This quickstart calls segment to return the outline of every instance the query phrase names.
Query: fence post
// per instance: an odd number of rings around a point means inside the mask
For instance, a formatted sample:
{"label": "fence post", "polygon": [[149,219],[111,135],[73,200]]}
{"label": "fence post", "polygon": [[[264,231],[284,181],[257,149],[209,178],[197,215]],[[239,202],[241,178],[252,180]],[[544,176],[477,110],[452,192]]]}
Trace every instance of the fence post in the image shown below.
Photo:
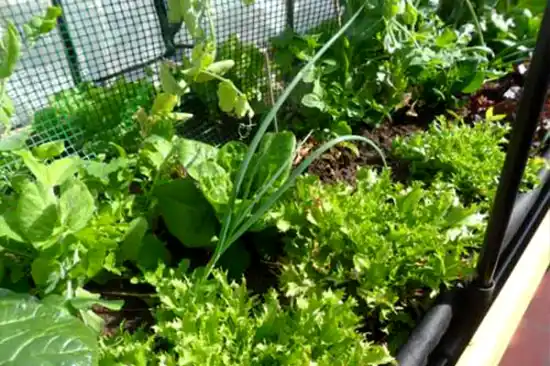
{"label": "fence post", "polygon": [[52,5],[56,6],[62,9],[62,14],[57,18],[57,22],[63,43],[65,52],[69,66],[70,71],[73,82],[76,86],[82,82],[82,77],[79,63],[77,53],[71,38],[61,0],[52,0]]}
{"label": "fence post", "polygon": [[176,45],[174,40],[175,36],[182,26],[182,22],[171,24],[168,20],[168,15],[165,0],[154,0],[154,5],[159,22],[161,30],[162,37],[165,45],[166,51],[164,57],[168,58],[176,54]]}

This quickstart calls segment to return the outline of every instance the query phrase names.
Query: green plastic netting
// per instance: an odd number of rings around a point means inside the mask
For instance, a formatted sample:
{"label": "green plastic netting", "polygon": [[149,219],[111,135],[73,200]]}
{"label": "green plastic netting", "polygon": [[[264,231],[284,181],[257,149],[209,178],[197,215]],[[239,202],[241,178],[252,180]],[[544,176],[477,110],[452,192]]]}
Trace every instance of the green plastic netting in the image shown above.
{"label": "green plastic netting", "polygon": [[[58,20],[58,28],[43,38],[32,48],[26,49],[7,87],[7,93],[15,103],[16,115],[11,119],[12,129],[11,135],[28,132],[28,144],[32,146],[58,139],[64,139],[69,152],[82,153],[85,145],[114,133],[113,128],[124,128],[124,123],[131,123],[131,116],[139,105],[146,103],[152,91],[150,84],[140,80],[155,81],[158,65],[163,60],[170,59],[179,62],[183,54],[188,54],[193,44],[185,29],[169,24],[167,20],[167,5],[165,0],[9,0],[0,3],[0,19],[14,21],[19,30],[33,15],[40,14],[51,4],[62,8],[63,14]],[[288,28],[302,33],[336,16],[335,0],[258,0],[248,6],[240,0],[212,0],[216,33],[219,49],[228,58],[248,57],[242,69],[234,71],[243,89],[267,80],[267,76],[278,74],[266,67],[266,61],[273,57],[270,40]],[[222,125],[224,121],[213,121],[200,115],[202,106],[197,106],[194,119],[185,125],[185,134],[208,142],[217,143],[236,137],[239,130]],[[215,89],[207,90],[202,97],[215,98]],[[10,159],[2,158],[0,166],[9,169]]]}

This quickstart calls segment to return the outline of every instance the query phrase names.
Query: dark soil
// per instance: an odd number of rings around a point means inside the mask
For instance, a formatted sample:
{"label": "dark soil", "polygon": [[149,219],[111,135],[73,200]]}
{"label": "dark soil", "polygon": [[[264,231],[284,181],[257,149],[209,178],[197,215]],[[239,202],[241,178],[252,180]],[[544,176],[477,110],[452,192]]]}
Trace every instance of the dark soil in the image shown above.
{"label": "dark soil", "polygon": [[[501,114],[506,115],[506,121],[513,123],[525,79],[526,71],[526,65],[519,65],[514,71],[498,80],[488,82],[477,92],[471,95],[459,96],[463,106],[454,112],[469,123],[483,119],[488,108],[493,107],[495,115]],[[374,129],[366,127],[354,132],[373,141],[385,153],[387,164],[391,167],[395,180],[405,182],[409,176],[408,164],[395,158],[391,154],[392,141],[397,137],[403,137],[425,129],[438,115],[447,114],[443,105],[424,107],[417,111],[412,107],[406,107],[396,112],[393,117]],[[310,165],[308,172],[318,176],[324,183],[334,183],[342,180],[354,185],[357,168],[361,166],[370,166],[379,167],[383,165],[382,160],[373,148],[365,144],[359,144],[359,157],[350,150],[342,147],[335,147],[326,153]],[[548,98],[545,108],[541,116],[534,138],[532,149],[532,154],[539,154],[550,147],[550,98]],[[317,146],[318,142],[311,139],[305,146],[304,156]]]}
{"label": "dark soil", "polygon": [[[526,72],[528,64],[521,64],[516,66],[513,72],[496,81],[486,83],[479,91],[472,95],[464,98],[466,102],[463,108],[459,111],[466,121],[473,122],[473,121],[482,120],[488,108],[492,107],[495,114],[505,115],[508,122],[513,124],[516,118],[516,112],[521,96],[523,87],[525,82]],[[550,130],[550,97],[547,96],[546,102],[540,117],[531,148],[533,154],[539,154],[550,147],[550,142],[548,138]]]}
{"label": "dark soil", "polygon": [[[343,181],[354,184],[358,167],[363,166],[383,166],[383,161],[380,155],[369,145],[361,143],[357,146],[359,150],[359,156],[349,149],[341,147],[335,147],[323,155],[311,164],[308,170],[309,173],[319,176],[324,183],[332,183]],[[361,135],[370,139],[381,149],[385,156],[387,164],[391,167],[396,180],[401,181],[405,179],[409,174],[407,164],[392,157],[390,153],[392,141],[396,137],[409,135],[422,129],[416,125],[392,125],[388,122],[373,130],[363,130]]]}
{"label": "dark soil", "polygon": [[115,335],[121,328],[128,331],[134,331],[140,328],[149,328],[154,324],[154,320],[150,310],[150,304],[154,297],[154,289],[146,285],[135,285],[124,279],[116,278],[101,284],[92,282],[87,285],[86,289],[92,292],[101,294],[101,298],[107,300],[124,300],[124,307],[119,311],[110,310],[101,306],[95,305],[92,309],[95,313],[102,317],[105,323],[103,333],[106,335]]}

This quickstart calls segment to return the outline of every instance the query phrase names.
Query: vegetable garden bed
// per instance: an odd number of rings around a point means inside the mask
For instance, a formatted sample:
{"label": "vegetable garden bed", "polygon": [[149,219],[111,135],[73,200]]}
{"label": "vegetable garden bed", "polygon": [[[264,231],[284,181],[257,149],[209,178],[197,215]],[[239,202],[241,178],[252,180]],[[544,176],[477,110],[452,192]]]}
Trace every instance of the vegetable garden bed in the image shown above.
{"label": "vegetable garden bed", "polygon": [[[398,1],[341,2],[342,16],[302,35],[289,29],[271,41],[269,53],[233,38],[218,45],[209,1],[188,2],[168,1],[167,21],[185,26],[195,45],[183,62],[163,61],[150,80],[118,81],[104,87],[89,82],[53,95],[47,107],[35,113],[31,128],[7,133],[0,141],[3,180],[0,189],[0,365],[383,365],[395,363],[395,356],[439,294],[474,279],[479,252],[506,155],[508,139],[543,9],[523,2],[460,2],[468,11],[452,2]],[[14,105],[5,90],[21,53],[21,33],[9,21],[0,48],[0,115],[9,130]],[[549,148],[549,109],[544,109],[520,189],[526,193],[540,184],[539,173],[547,163],[541,156]],[[60,24],[61,9],[53,7],[23,27],[29,47]],[[190,130],[207,123],[228,136],[246,135],[217,144],[190,137]],[[260,68],[249,61],[259,57],[266,61]]]}

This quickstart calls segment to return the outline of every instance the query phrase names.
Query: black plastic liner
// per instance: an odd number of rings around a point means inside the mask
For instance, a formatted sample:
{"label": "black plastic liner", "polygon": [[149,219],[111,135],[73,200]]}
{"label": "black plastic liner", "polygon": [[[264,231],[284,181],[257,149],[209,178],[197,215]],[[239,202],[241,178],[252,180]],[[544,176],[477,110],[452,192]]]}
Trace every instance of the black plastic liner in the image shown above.
{"label": "black plastic liner", "polygon": [[[501,258],[502,264],[497,269],[495,277],[495,296],[499,292],[526,247],[549,207],[550,199],[550,169],[541,171],[541,181],[544,182],[540,187],[528,193],[522,194],[517,200],[505,236]],[[397,356],[398,361],[400,366],[445,365],[439,360],[430,360],[430,357],[447,331],[452,320],[458,309],[468,305],[462,301],[466,291],[465,287],[460,287],[442,293],[411,334],[406,344],[402,346]]]}

